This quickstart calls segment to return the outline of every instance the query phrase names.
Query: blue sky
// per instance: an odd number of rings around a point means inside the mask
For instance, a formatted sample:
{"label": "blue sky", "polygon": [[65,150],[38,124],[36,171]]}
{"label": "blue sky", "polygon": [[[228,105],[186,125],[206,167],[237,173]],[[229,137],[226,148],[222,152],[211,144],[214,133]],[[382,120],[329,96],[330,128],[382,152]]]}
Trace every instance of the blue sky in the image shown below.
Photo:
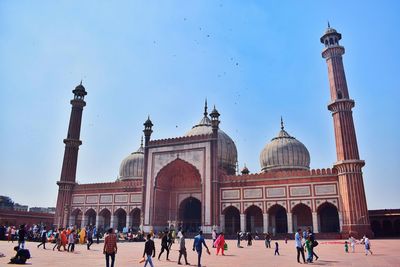
{"label": "blue sky", "polygon": [[321,58],[322,45],[318,42],[329,21],[343,36],[341,44],[345,46],[344,62],[350,96],[357,102],[353,112],[361,158],[365,160],[364,179],[369,209],[399,208],[400,136],[398,101],[400,97],[399,86],[400,55],[397,48],[400,38],[399,5],[397,1],[278,1],[212,1],[5,1],[0,1],[0,87],[2,98],[0,114],[0,194],[10,195],[14,201],[32,206],[54,206],[58,190],[56,182],[59,178],[70,111],[71,92],[81,79],[88,92],[83,119],[77,176],[80,183],[111,181],[117,177],[120,161],[139,146],[144,122],[149,113],[154,124],[153,139],[181,136],[201,119],[205,98],[221,112],[221,127],[237,144],[240,168],[246,163],[251,172],[260,172],[259,154],[267,142],[278,133],[281,114],[288,132],[304,143],[310,151],[312,168],[330,168],[336,159],[332,117],[327,108],[329,93],[326,62]]}

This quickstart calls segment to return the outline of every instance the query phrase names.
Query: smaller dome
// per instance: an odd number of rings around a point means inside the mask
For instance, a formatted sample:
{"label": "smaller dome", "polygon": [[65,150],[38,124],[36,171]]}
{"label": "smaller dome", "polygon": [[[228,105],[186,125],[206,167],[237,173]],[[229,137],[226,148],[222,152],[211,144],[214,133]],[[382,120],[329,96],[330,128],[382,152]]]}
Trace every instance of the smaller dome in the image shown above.
{"label": "smaller dome", "polygon": [[261,168],[263,172],[274,170],[309,170],[310,160],[310,156],[308,151],[306,147],[299,141],[295,138],[291,136],[285,131],[283,126],[283,122],[281,120],[281,130],[278,134],[278,136],[272,139],[270,143],[265,146],[260,155],[260,160]]}
{"label": "smaller dome", "polygon": [[140,147],[137,151],[132,153],[124,159],[121,163],[119,171],[119,180],[137,179],[141,179],[143,178],[144,164],[144,156],[143,139]]}
{"label": "smaller dome", "polygon": [[244,175],[246,175],[250,173],[250,172],[246,165],[245,164],[242,170],[241,169],[241,174]]}

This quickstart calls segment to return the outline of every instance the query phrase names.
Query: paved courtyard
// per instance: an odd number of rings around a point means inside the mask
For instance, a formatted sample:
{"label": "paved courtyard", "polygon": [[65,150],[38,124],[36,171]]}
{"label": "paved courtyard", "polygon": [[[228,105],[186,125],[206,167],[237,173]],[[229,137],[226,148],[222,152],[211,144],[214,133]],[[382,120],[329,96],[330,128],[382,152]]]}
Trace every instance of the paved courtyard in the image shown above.
{"label": "paved courtyard", "polygon": [[[371,256],[365,256],[362,244],[356,246],[356,253],[351,253],[345,254],[344,249],[343,241],[321,241],[319,246],[315,249],[320,258],[311,265],[321,266],[377,266],[381,267],[400,266],[400,240],[371,240],[371,248],[374,254]],[[274,256],[274,249],[265,249],[263,241],[255,241],[251,247],[237,248],[234,240],[229,240],[228,243],[229,248],[226,252],[226,256],[216,256],[213,249],[211,255],[204,254],[203,259],[203,266],[211,267],[238,266],[244,267],[265,266],[299,266],[296,261],[296,252],[294,247],[294,243],[291,239],[286,245],[283,241],[278,241],[280,246],[280,256]],[[27,246],[31,252],[32,258],[27,262],[31,265],[44,267],[49,266],[105,266],[104,259],[102,252],[102,244],[94,244],[89,252],[85,246],[77,245],[75,253],[60,252],[51,250],[52,246],[49,243],[46,250],[36,248],[36,243],[27,242]],[[144,243],[119,243],[115,266],[144,266],[138,262],[142,255]],[[6,254],[6,258],[0,258],[0,266],[5,266],[10,257],[14,255],[12,248],[16,243],[12,244],[5,241],[0,241],[0,252]],[[154,260],[156,266],[177,266],[178,250],[177,252],[178,245],[175,243],[170,254],[171,261],[166,262],[164,253],[161,261]],[[188,250],[188,259],[192,266],[195,266],[196,260],[196,255],[192,250]],[[156,239],[156,252],[160,252],[160,242]],[[187,248],[191,249],[193,240],[187,240]],[[212,244],[208,239],[207,244]]]}

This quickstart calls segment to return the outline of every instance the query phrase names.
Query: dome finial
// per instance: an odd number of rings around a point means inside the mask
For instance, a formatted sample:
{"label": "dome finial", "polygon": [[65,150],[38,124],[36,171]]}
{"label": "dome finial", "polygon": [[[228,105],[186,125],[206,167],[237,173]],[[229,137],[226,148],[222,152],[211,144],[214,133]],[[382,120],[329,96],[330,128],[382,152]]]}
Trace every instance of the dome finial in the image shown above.
{"label": "dome finial", "polygon": [[204,113],[205,118],[208,114],[207,108],[208,110],[207,103],[207,97],[205,100]]}
{"label": "dome finial", "polygon": [[281,130],[284,130],[284,124],[282,116],[281,117]]}
{"label": "dome finial", "polygon": [[143,134],[141,137],[141,143],[140,147],[143,148]]}
{"label": "dome finial", "polygon": [[80,85],[82,85],[82,80],[81,78]]}
{"label": "dome finial", "polygon": [[330,24],[328,19],[327,25],[328,23],[328,28],[330,28]]}

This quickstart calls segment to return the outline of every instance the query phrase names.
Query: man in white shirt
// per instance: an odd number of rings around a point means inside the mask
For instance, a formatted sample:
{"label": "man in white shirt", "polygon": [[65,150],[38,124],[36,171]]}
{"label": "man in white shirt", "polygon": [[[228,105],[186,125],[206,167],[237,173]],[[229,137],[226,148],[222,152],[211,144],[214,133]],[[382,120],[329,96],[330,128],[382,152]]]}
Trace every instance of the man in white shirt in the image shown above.
{"label": "man in white shirt", "polygon": [[296,233],[295,236],[295,244],[297,251],[297,260],[299,264],[300,262],[300,253],[302,257],[304,263],[306,263],[304,252],[304,250],[302,242],[302,238],[300,232],[301,234],[301,229],[299,228]]}

